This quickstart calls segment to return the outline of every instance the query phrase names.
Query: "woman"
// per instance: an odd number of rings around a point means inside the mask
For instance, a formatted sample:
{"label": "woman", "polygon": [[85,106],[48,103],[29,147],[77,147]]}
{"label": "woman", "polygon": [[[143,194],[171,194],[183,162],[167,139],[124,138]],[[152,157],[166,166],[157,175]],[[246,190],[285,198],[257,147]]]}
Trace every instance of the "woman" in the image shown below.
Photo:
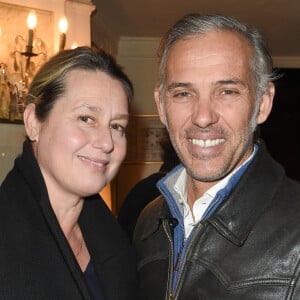
{"label": "woman", "polygon": [[126,238],[98,193],[116,174],[126,154],[126,142],[125,131],[128,121],[128,105],[133,96],[132,84],[111,56],[103,51],[94,51],[86,47],[80,47],[76,49],[63,51],[51,58],[37,73],[29,90],[24,117],[24,123],[27,136],[21,156],[16,159],[13,169],[7,176],[0,188],[0,225],[2,229],[0,235],[0,299],[76,299],[131,300],[135,298],[135,264],[133,254]]}

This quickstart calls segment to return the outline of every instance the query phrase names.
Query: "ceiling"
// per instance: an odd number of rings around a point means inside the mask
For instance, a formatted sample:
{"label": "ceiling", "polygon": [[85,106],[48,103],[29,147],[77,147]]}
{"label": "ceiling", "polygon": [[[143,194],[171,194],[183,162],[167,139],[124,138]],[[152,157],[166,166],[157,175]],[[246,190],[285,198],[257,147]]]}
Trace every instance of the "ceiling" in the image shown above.
{"label": "ceiling", "polygon": [[254,26],[261,30],[268,40],[271,51],[274,56],[300,56],[300,0],[187,0],[91,0],[97,8],[92,16],[92,40],[98,43],[107,44],[116,42],[121,36],[132,37],[159,37],[178,19],[185,14],[193,12],[226,14],[237,18],[242,21]]}

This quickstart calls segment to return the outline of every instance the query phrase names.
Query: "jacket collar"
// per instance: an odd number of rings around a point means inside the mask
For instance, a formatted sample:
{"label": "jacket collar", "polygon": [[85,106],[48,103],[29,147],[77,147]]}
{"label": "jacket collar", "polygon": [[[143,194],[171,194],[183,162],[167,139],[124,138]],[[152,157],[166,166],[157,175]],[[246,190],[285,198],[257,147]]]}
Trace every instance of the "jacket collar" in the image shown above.
{"label": "jacket collar", "polygon": [[231,193],[214,214],[207,220],[219,233],[232,242],[237,245],[242,245],[245,241],[254,225],[261,214],[263,214],[270,204],[284,176],[284,170],[279,164],[275,162],[267,152],[265,145],[262,141],[259,141],[259,149],[257,154]]}
{"label": "jacket collar", "polygon": [[[262,213],[267,209],[271,202],[285,175],[284,169],[276,162],[272,158],[267,152],[265,144],[262,140],[258,140],[259,149],[252,161],[233,189],[228,196],[212,215],[204,222],[204,226],[209,223],[223,236],[230,241],[238,246],[244,243],[257,220]],[[144,227],[148,229],[144,233],[145,237],[151,234],[157,230],[160,224],[159,220],[168,218],[172,218],[171,214],[165,202],[156,201],[151,204],[156,208],[148,211],[152,211],[154,215],[149,218],[145,218],[151,223]],[[167,198],[172,196],[172,194],[160,184],[159,186]],[[173,202],[168,201],[170,206]],[[171,176],[169,174],[165,178]]]}

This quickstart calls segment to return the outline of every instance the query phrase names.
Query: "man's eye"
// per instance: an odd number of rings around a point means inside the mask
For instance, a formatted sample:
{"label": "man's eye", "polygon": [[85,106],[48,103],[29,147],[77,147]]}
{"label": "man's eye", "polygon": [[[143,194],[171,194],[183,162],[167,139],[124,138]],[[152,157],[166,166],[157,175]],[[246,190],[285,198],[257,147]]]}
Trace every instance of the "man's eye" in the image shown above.
{"label": "man's eye", "polygon": [[190,93],[186,91],[181,91],[183,92],[175,92],[173,95],[173,96],[178,98],[179,97],[186,97],[190,96]]}
{"label": "man's eye", "polygon": [[111,130],[112,129],[118,133],[123,136],[124,135],[126,130],[125,127],[119,124],[111,124],[110,128],[111,126]]}
{"label": "man's eye", "polygon": [[222,93],[224,95],[228,95],[237,94],[237,92],[232,90],[223,90]]}

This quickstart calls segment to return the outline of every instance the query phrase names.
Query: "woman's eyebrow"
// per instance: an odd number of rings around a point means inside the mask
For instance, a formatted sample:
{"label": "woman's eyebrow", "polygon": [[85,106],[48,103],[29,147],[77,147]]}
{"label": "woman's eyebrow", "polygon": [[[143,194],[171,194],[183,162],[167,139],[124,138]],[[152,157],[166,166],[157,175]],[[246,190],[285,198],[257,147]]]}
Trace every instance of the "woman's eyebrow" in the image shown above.
{"label": "woman's eyebrow", "polygon": [[79,105],[74,107],[73,110],[74,111],[82,108],[90,110],[94,112],[100,111],[103,110],[99,107],[88,104],[81,104]]}

